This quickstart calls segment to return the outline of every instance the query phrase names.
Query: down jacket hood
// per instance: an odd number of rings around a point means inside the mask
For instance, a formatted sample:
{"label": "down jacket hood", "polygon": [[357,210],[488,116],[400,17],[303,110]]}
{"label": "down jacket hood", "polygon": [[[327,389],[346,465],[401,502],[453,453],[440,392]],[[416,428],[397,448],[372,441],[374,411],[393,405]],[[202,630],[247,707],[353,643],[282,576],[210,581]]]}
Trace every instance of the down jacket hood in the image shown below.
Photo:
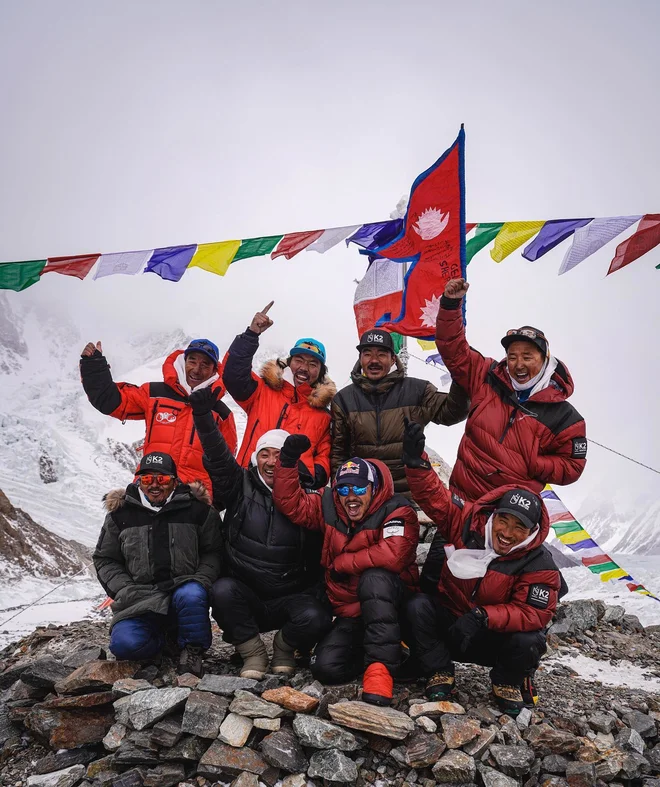
{"label": "down jacket hood", "polygon": [[[562,362],[558,360],[556,369],[551,378],[548,387],[534,395],[533,401],[538,402],[557,402],[566,400],[574,393],[574,383],[571,375],[568,369]],[[507,369],[507,363],[505,358],[497,364],[493,373],[513,392],[513,387]]]}
{"label": "down jacket hood", "polygon": [[283,378],[283,374],[288,367],[282,359],[272,359],[265,362],[260,371],[260,375],[266,384],[272,389],[278,391],[284,391],[287,387],[297,392],[306,399],[310,406],[319,409],[327,409],[337,391],[336,385],[326,374],[322,381],[317,382],[314,386],[306,385],[294,386]]}
{"label": "down jacket hood", "polygon": [[[189,484],[180,484],[175,488],[172,500],[190,493],[194,498],[207,505],[212,506],[211,496],[203,483],[198,480]],[[106,510],[111,514],[124,506],[128,490],[132,485],[124,489],[114,489],[105,494],[103,498],[103,503]]]}
{"label": "down jacket hood", "polygon": [[[169,386],[186,397],[189,393],[180,385],[178,373],[175,364],[175,362],[179,356],[183,355],[184,350],[178,349],[168,355],[162,365],[163,381]],[[211,384],[212,389],[221,388],[221,395],[225,393],[225,388],[222,382],[222,364],[218,362],[217,369],[218,378]]]}
{"label": "down jacket hood", "polygon": [[[375,468],[378,474],[378,486],[369,506],[362,521],[370,516],[389,500],[394,496],[394,484],[391,472],[387,466],[379,460],[370,458],[365,460],[372,464]],[[338,516],[344,524],[348,524],[348,518],[340,502],[339,496],[335,490],[335,485],[333,482],[333,499]],[[360,522],[356,522],[352,525],[359,528]]]}

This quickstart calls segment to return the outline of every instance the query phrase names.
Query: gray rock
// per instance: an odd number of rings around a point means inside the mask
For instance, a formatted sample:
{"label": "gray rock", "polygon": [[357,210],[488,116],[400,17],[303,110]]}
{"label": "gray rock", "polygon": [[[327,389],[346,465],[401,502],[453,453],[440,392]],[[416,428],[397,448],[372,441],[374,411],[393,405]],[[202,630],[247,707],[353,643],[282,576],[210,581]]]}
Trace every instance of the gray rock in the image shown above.
{"label": "gray rock", "polygon": [[22,682],[36,688],[41,688],[52,689],[57,682],[65,678],[73,672],[74,668],[66,666],[52,657],[45,657],[36,660],[30,664],[21,676]]}
{"label": "gray rock", "polygon": [[200,682],[195,689],[199,691],[206,691],[232,698],[236,690],[247,690],[254,689],[257,685],[257,681],[255,680],[227,675],[218,675],[208,674],[203,676]]}
{"label": "gray rock", "polygon": [[640,633],[644,631],[644,628],[641,623],[639,619],[636,615],[630,614],[625,614],[621,622],[621,625],[624,631],[627,631],[633,633]]}
{"label": "gray rock", "polygon": [[144,779],[144,787],[174,787],[180,783],[185,779],[185,769],[183,765],[178,763],[162,764],[154,768],[148,770]]}
{"label": "gray rock", "polygon": [[320,700],[324,693],[324,687],[319,681],[315,680],[310,684],[308,684],[301,689],[301,692]]}
{"label": "gray rock", "polygon": [[171,760],[181,760],[196,761],[200,760],[209,747],[209,740],[194,736],[184,736],[170,749],[166,749],[160,753],[161,759],[168,761]]}
{"label": "gray rock", "polygon": [[234,699],[229,707],[230,712],[245,716],[252,718],[258,717],[273,718],[280,718],[288,713],[285,709],[273,703],[268,702],[253,694],[244,690],[236,690]]}
{"label": "gray rock", "polygon": [[[307,778],[305,774],[301,773],[302,774],[290,775],[284,778],[282,782],[282,787],[306,787],[307,783]],[[234,784],[230,787],[236,787]]]}
{"label": "gray rock", "polygon": [[106,651],[100,647],[88,647],[86,646],[73,652],[62,660],[62,665],[75,669],[89,662],[100,660],[105,660],[107,656]]}
{"label": "gray rock", "polygon": [[110,783],[113,787],[140,787],[144,784],[145,770],[137,767],[124,772],[121,776],[115,776]]}
{"label": "gray rock", "polygon": [[619,776],[625,779],[636,779],[640,778],[650,770],[650,766],[648,760],[640,754],[636,752],[625,753],[623,758],[621,770]]}
{"label": "gray rock", "polygon": [[437,724],[433,720],[426,716],[420,716],[415,719],[415,725],[420,728],[424,730],[425,732],[434,733],[437,731]]}
{"label": "gray rock", "polygon": [[84,777],[86,769],[84,765],[80,764],[76,764],[67,768],[51,773],[29,776],[27,780],[28,787],[73,787]]}
{"label": "gray rock", "polygon": [[229,713],[220,726],[219,731],[218,739],[222,742],[237,748],[244,746],[253,727],[253,722],[250,718],[233,713]]}
{"label": "gray rock", "polygon": [[112,691],[116,693],[118,697],[128,696],[141,691],[152,689],[155,687],[148,681],[143,679],[129,678],[124,678],[116,681],[112,687]]}
{"label": "gray rock", "polygon": [[208,692],[195,690],[191,692],[187,699],[181,727],[182,732],[196,735],[200,737],[213,739],[217,738],[222,722],[226,715],[229,702],[227,698]]}
{"label": "gray rock", "polygon": [[[254,774],[248,773],[246,772],[241,774],[232,782],[230,787],[258,787],[259,783],[258,777]],[[301,786],[305,787],[305,785]]]}
{"label": "gray rock", "polygon": [[578,737],[567,731],[555,729],[544,723],[539,725],[531,725],[525,732],[525,737],[527,742],[534,750],[537,755],[542,757],[551,754],[566,754],[575,752],[581,747],[581,742]]}
{"label": "gray rock", "polygon": [[342,783],[354,782],[358,776],[357,764],[340,751],[336,749],[329,749],[315,752],[311,757],[307,774],[312,778],[316,777]]}
{"label": "gray rock", "polygon": [[337,749],[343,751],[353,751],[362,747],[366,743],[363,739],[344,729],[323,719],[298,713],[293,721],[293,730],[304,746],[321,749]]}
{"label": "gray rock", "polygon": [[623,606],[615,605],[613,606],[606,606],[605,613],[603,617],[603,621],[612,625],[619,625],[622,621],[625,614],[625,609]]}
{"label": "gray rock", "polygon": [[508,776],[517,777],[521,777],[528,774],[535,758],[534,752],[528,747],[524,745],[505,745],[493,744],[490,748],[490,753],[495,760],[499,769]]}
{"label": "gray rock", "polygon": [[638,732],[643,738],[654,737],[657,735],[656,723],[654,718],[639,711],[635,710],[624,715],[623,720],[627,725]]}
{"label": "gray rock", "polygon": [[132,726],[129,715],[129,709],[132,702],[132,696],[127,696],[120,698],[113,703],[113,707],[115,715],[115,719],[117,723],[120,723],[126,726]]}
{"label": "gray rock", "polygon": [[455,750],[450,750],[444,754],[432,768],[432,772],[437,782],[442,783],[461,784],[465,784],[474,782],[476,771],[475,759],[461,751]]}
{"label": "gray rock", "polygon": [[541,771],[552,774],[564,774],[569,761],[564,757],[560,755],[546,755],[541,762]]}
{"label": "gray rock", "polygon": [[[559,624],[564,623],[568,624],[568,633],[580,633],[592,628],[597,625],[600,608],[597,602],[593,600],[587,599],[585,600],[578,600],[560,604],[557,610],[557,620]],[[553,633],[554,626],[552,626],[549,633]]]}
{"label": "gray rock", "polygon": [[176,744],[182,737],[182,717],[168,717],[154,725],[151,731],[151,739],[153,743],[163,747],[170,748]]}
{"label": "gray rock", "polygon": [[130,696],[130,703],[128,707],[128,716],[133,727],[138,730],[144,729],[179,709],[186,701],[190,693],[190,689],[184,688],[162,688],[139,692]]}
{"label": "gray rock", "polygon": [[439,735],[420,732],[415,732],[407,742],[404,749],[404,764],[416,769],[420,769],[434,765],[445,751],[447,747]]}
{"label": "gray rock", "polygon": [[444,740],[449,749],[456,749],[460,748],[475,738],[479,736],[481,729],[480,723],[477,719],[471,718],[465,715],[458,715],[446,714],[441,717],[441,722]]}
{"label": "gray rock", "polygon": [[359,701],[343,701],[328,706],[328,710],[333,721],[353,729],[369,732],[385,737],[399,740],[403,739],[415,729],[414,721],[407,715],[392,708],[375,706]]}
{"label": "gray rock", "polygon": [[464,751],[471,756],[472,756],[479,760],[481,757],[495,740],[498,734],[499,728],[494,725],[482,730],[478,737],[463,747]]}
{"label": "gray rock", "polygon": [[619,774],[623,766],[623,760],[625,755],[621,752],[617,752],[609,755],[595,765],[596,778],[604,782],[608,783],[614,780]]}
{"label": "gray rock", "polygon": [[591,728],[598,732],[606,734],[611,732],[616,727],[616,716],[615,716],[607,712],[597,711],[588,716],[588,723]]}
{"label": "gray rock", "polygon": [[639,754],[643,754],[645,748],[645,744],[640,734],[634,729],[626,727],[615,737],[615,744],[620,750],[631,752],[635,752]]}
{"label": "gray rock", "polygon": [[518,781],[494,769],[479,763],[477,767],[483,781],[484,787],[518,787]]}
{"label": "gray rock", "polygon": [[596,782],[596,778],[595,767],[593,763],[581,762],[569,762],[566,771],[566,779],[570,787],[593,787]]}
{"label": "gray rock", "polygon": [[300,744],[291,728],[285,727],[266,736],[261,743],[261,754],[267,762],[276,767],[292,773],[306,770],[309,764]]}
{"label": "gray rock", "polygon": [[660,744],[658,744],[649,751],[645,755],[652,767],[655,772],[660,773]]}
{"label": "gray rock", "polygon": [[129,741],[124,741],[114,755],[114,764],[118,766],[141,765],[152,766],[157,765],[159,760],[158,755],[154,752],[135,745]]}
{"label": "gray rock", "polygon": [[517,726],[520,730],[527,728],[531,722],[532,718],[532,711],[528,708],[523,708],[519,713],[515,720]]}
{"label": "gray rock", "polygon": [[246,747],[237,749],[215,740],[200,759],[197,769],[197,775],[213,779],[217,776],[238,776],[244,772],[252,773],[263,777],[272,767],[257,753]]}
{"label": "gray rock", "polygon": [[255,728],[265,730],[272,732],[279,730],[281,727],[281,718],[274,719],[264,718],[255,718],[252,720]]}
{"label": "gray rock", "polygon": [[86,765],[93,761],[98,755],[94,750],[82,748],[66,750],[58,752],[52,752],[37,761],[31,768],[31,773],[35,775],[42,775],[70,768],[74,765]]}
{"label": "gray rock", "polygon": [[127,734],[127,727],[120,723],[114,723],[102,741],[104,747],[107,751],[114,752],[119,748]]}

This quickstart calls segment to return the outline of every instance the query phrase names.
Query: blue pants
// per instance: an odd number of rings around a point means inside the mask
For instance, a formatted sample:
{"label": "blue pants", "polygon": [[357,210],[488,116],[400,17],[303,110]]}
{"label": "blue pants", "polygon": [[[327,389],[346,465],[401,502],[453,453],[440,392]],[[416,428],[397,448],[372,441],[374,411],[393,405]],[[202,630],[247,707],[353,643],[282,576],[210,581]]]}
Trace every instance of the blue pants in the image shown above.
{"label": "blue pants", "polygon": [[169,616],[150,613],[137,617],[124,619],[114,625],[111,632],[110,649],[117,659],[143,661],[154,658],[164,647],[166,629],[173,627],[177,629],[179,647],[194,645],[207,649],[211,644],[211,632],[208,593],[199,582],[190,581],[175,589],[172,594]]}

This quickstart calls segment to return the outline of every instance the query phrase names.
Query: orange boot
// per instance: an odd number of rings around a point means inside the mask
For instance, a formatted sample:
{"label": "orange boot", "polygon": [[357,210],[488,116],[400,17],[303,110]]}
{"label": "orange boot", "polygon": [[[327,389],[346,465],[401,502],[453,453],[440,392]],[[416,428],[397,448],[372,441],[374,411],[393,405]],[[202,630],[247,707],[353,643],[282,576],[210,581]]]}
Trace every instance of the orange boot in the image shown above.
{"label": "orange boot", "polygon": [[366,669],[363,676],[363,684],[362,701],[379,706],[390,706],[393,695],[393,679],[387,667],[383,663],[375,662],[369,665]]}

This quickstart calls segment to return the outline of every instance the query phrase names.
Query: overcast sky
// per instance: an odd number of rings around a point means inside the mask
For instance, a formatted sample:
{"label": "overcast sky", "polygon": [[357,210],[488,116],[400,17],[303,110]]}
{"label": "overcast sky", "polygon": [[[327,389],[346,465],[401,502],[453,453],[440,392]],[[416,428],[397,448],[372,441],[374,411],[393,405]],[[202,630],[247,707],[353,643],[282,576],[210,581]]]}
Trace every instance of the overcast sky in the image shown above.
{"label": "overcast sky", "polygon": [[[532,220],[660,212],[658,113],[660,6],[655,2],[415,2],[219,2],[150,0],[104,3],[1,0],[0,31],[0,259],[4,261],[89,252],[107,252],[222,240],[384,220],[416,176],[440,155],[466,123],[467,221]],[[508,328],[529,322],[546,330],[553,353],[568,365],[577,384],[573,402],[588,420],[588,436],[660,468],[660,425],[658,355],[660,248],[611,277],[604,278],[616,241],[562,278],[556,275],[566,244],[532,265],[515,253],[498,266],[483,250],[469,267],[468,339],[482,352],[501,357],[500,338]],[[53,275],[10,300],[53,310],[74,319],[90,339],[101,338],[111,358],[113,334],[176,327],[213,338],[223,349],[265,303],[275,298],[269,342],[283,348],[303,334],[326,342],[331,373],[343,385],[354,360],[353,281],[364,273],[363,258],[343,245],[325,255],[304,252],[292,261],[245,260],[232,267],[224,279],[191,269],[179,284],[165,283],[153,274],[82,282]],[[566,496],[576,504],[592,489],[613,496],[629,489],[660,496],[660,477],[592,447],[586,476]],[[435,429],[435,446],[452,462],[461,429]]]}

